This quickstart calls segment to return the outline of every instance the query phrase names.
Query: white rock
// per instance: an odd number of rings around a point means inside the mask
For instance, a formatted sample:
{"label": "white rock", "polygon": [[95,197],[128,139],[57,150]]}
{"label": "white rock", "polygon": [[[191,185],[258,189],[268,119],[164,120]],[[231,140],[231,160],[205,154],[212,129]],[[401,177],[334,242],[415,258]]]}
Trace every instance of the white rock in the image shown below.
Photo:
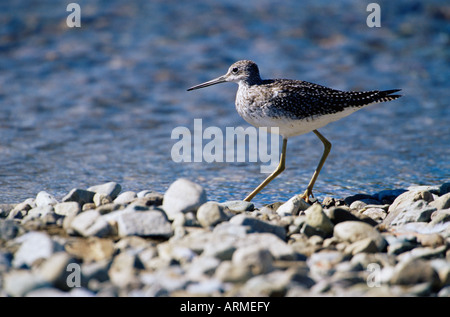
{"label": "white rock", "polygon": [[334,225],[331,221],[323,211],[321,205],[319,204],[314,204],[305,211],[306,217],[306,223],[311,226],[319,230],[323,231],[326,235],[330,235],[332,234]]}
{"label": "white rock", "polygon": [[124,252],[117,254],[114,259],[108,272],[111,282],[115,285],[122,288],[133,285],[137,284],[138,282],[136,274],[136,265],[138,260],[136,256],[130,252]]}
{"label": "white rock", "polygon": [[232,260],[232,264],[239,266],[246,266],[250,267],[252,272],[254,275],[263,274],[267,273],[272,270],[273,266],[273,257],[268,249],[260,248],[256,248],[253,246],[248,246],[239,248],[233,253]]}
{"label": "white rock", "polygon": [[127,236],[134,235],[150,237],[160,237],[169,238],[173,233],[171,223],[167,219],[166,215],[162,211],[156,210],[151,210],[147,211],[140,211],[124,213],[119,216],[117,220],[118,232],[120,236]]}
{"label": "white rock", "polygon": [[25,295],[29,292],[36,289],[43,287],[49,286],[48,282],[45,281],[40,277],[34,274],[28,270],[19,270],[6,273],[4,277],[4,283],[3,287],[5,291],[8,295],[17,297],[21,297]]}
{"label": "white rock", "polygon": [[88,191],[104,194],[111,197],[114,200],[119,194],[121,190],[121,185],[115,182],[108,182],[108,183],[92,186],[88,188]]}
{"label": "white rock", "polygon": [[81,210],[80,206],[77,202],[71,201],[73,202],[64,202],[54,205],[54,210],[56,214],[64,216],[74,216],[78,214]]}
{"label": "white rock", "polygon": [[95,192],[88,191],[83,189],[73,188],[67,195],[63,197],[62,202],[66,202],[73,201],[78,203],[81,205],[83,205],[87,203],[92,203]]}
{"label": "white rock", "polygon": [[213,226],[228,219],[228,217],[225,213],[223,207],[217,203],[213,202],[206,202],[199,207],[197,213],[197,219],[202,226],[205,227]]}
{"label": "white rock", "polygon": [[278,215],[283,216],[292,215],[296,215],[301,211],[308,209],[311,206],[303,200],[299,195],[295,195],[295,196],[291,198],[286,202],[279,207],[276,211]]}
{"label": "white rock", "polygon": [[71,257],[68,253],[64,252],[57,252],[53,254],[35,270],[35,274],[42,278],[45,281],[61,289],[68,290],[71,289],[67,283],[67,277],[73,271],[67,270],[69,263],[75,263],[75,259]]}
{"label": "white rock", "polygon": [[50,194],[44,191],[42,191],[37,194],[35,202],[38,207],[43,206],[50,205],[54,205],[58,203],[58,201]]}
{"label": "white rock", "polygon": [[55,250],[55,244],[47,233],[33,231],[25,234],[15,239],[15,241],[21,243],[21,245],[14,255],[14,258],[12,263],[14,267],[19,268],[23,266],[31,267],[34,262],[39,259],[44,259],[48,258],[52,255]]}
{"label": "white rock", "polygon": [[42,205],[35,208],[29,210],[27,214],[23,219],[23,221],[28,221],[28,220],[41,218],[45,216],[54,212],[53,207],[50,205]]}
{"label": "white rock", "polygon": [[201,205],[207,201],[206,192],[203,187],[193,182],[186,179],[180,178],[171,184],[167,190],[164,195],[163,206],[162,206],[167,215],[170,220],[173,220],[176,214],[182,213],[186,213],[191,211],[195,212]]}
{"label": "white rock", "polygon": [[93,198],[94,205],[98,207],[99,206],[111,203],[112,201],[111,197],[103,193],[96,193]]}
{"label": "white rock", "polygon": [[119,204],[128,204],[130,203],[137,198],[137,194],[135,192],[131,191],[127,191],[122,193],[115,199],[114,198],[114,203]]}
{"label": "white rock", "polygon": [[155,193],[151,190],[143,190],[139,192],[138,191],[137,196],[138,198],[142,198],[149,194]]}
{"label": "white rock", "polygon": [[383,250],[386,245],[386,241],[382,236],[375,228],[368,224],[364,222],[358,221],[346,221],[336,224],[334,227],[334,237],[340,240],[352,243],[366,238],[370,238],[375,244],[380,251]]}
{"label": "white rock", "polygon": [[106,236],[111,233],[111,227],[107,221],[103,218],[102,218],[100,213],[96,210],[87,210],[77,215],[70,223],[70,228],[78,233],[83,236],[93,236],[102,237]]}

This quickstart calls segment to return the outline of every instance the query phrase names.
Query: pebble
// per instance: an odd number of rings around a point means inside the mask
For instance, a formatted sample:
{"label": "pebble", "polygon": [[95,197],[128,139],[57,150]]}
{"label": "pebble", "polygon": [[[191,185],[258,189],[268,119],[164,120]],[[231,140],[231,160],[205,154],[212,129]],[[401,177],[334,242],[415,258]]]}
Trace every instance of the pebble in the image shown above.
{"label": "pebble", "polygon": [[132,202],[137,198],[137,194],[135,192],[131,191],[127,191],[122,193],[116,198],[115,198],[113,202],[116,204],[126,205]]}
{"label": "pebble", "polygon": [[[260,208],[251,203],[239,201],[215,202],[206,200],[206,194],[200,185],[181,179],[174,182],[163,195],[151,190],[120,193],[121,186],[113,182],[97,185],[84,190],[74,189],[59,203],[43,193],[18,204],[0,206],[0,262],[1,295],[14,296],[299,296],[448,296],[450,277],[450,212],[448,206],[449,185],[412,187],[407,190],[383,191],[373,195],[355,195],[346,199],[349,206],[342,205],[343,200],[329,199],[327,204],[305,204],[295,196],[285,203],[273,203]],[[81,287],[71,287],[67,283],[69,263],[81,267]],[[173,219],[169,219],[170,210],[175,211]]]}
{"label": "pebble", "polygon": [[223,206],[217,203],[213,202],[207,202],[202,204],[197,211],[197,216],[196,214],[197,219],[202,226],[205,227],[215,226],[217,224],[224,221],[228,220],[229,217],[225,214]]}
{"label": "pebble", "polygon": [[345,198],[344,201],[347,206],[351,206],[352,203],[356,201],[362,201],[367,200],[371,202],[369,203],[378,202],[372,195],[364,194],[355,194],[357,195],[350,196]]}
{"label": "pebble", "polygon": [[431,218],[431,214],[437,209],[433,207],[429,207],[422,201],[417,201],[411,205],[408,209],[397,209],[389,213],[383,222],[386,225],[397,226],[412,222],[428,222]]}
{"label": "pebble", "polygon": [[67,279],[72,271],[67,270],[69,263],[76,263],[76,260],[67,253],[62,251],[53,253],[53,254],[37,267],[33,272],[44,281],[50,284],[59,289],[68,291],[70,288],[67,283]]}
{"label": "pebble", "polygon": [[15,252],[14,257],[12,263],[15,268],[27,267],[31,267],[35,261],[48,258],[52,255],[56,248],[56,246],[48,234],[41,232],[36,232],[32,231],[25,234],[15,239],[15,243],[20,243],[19,249]]}
{"label": "pebble", "polygon": [[378,222],[381,222],[386,218],[387,214],[385,210],[381,208],[367,208],[361,213],[364,215],[369,217],[374,220]]}
{"label": "pebble", "polygon": [[202,186],[184,178],[180,178],[171,184],[167,190],[164,195],[163,205],[162,206],[167,215],[169,220],[173,220],[176,214],[181,213],[186,213],[192,211],[196,212],[199,207],[207,201],[206,192]]}
{"label": "pebble", "polygon": [[121,185],[115,182],[109,182],[103,184],[92,186],[87,189],[88,191],[103,194],[110,197],[113,201],[118,196],[122,189]]}
{"label": "pebble", "polygon": [[412,285],[422,283],[431,283],[433,286],[437,286],[440,282],[438,274],[436,272],[428,262],[423,260],[417,259],[412,260],[402,261],[396,265],[392,276],[390,282],[392,284],[408,285]]}
{"label": "pebble", "polygon": [[380,251],[382,251],[386,245],[386,241],[376,229],[370,225],[366,223],[358,221],[347,221],[337,224],[334,228],[334,237],[342,241],[353,243],[353,242],[368,238],[371,239],[378,249]]}
{"label": "pebble", "polygon": [[441,246],[445,244],[445,240],[444,239],[441,235],[436,233],[431,233],[433,234],[426,234],[418,236],[418,242],[424,247],[430,247],[437,248],[435,247]]}
{"label": "pebble", "polygon": [[305,210],[309,208],[311,206],[307,203],[299,195],[295,195],[286,202],[280,206],[278,208],[276,211],[278,215],[282,216],[293,215],[298,215],[300,212]]}
{"label": "pebble", "polygon": [[42,218],[49,214],[54,213],[54,209],[53,206],[49,205],[42,205],[34,208],[30,209],[25,217],[23,217],[23,221],[28,221],[34,219]]}
{"label": "pebble", "polygon": [[234,283],[242,283],[250,279],[253,275],[250,266],[242,266],[238,265],[238,266],[234,265],[231,261],[222,261],[218,267],[215,273],[215,277],[219,280],[223,282]]}
{"label": "pebble", "polygon": [[107,204],[111,203],[112,202],[112,198],[109,196],[103,193],[96,193],[93,198],[94,208],[97,207]]}
{"label": "pebble", "polygon": [[233,253],[232,260],[233,265],[238,266],[246,266],[250,268],[252,275],[256,275],[263,274],[270,272],[273,268],[273,257],[271,253],[268,249],[259,248],[255,248],[252,246],[245,246],[238,249]]}
{"label": "pebble", "polygon": [[97,210],[89,210],[81,213],[74,217],[70,224],[70,228],[82,236],[86,237],[93,236],[102,237],[107,236],[112,233],[113,230],[110,225],[101,215]]}
{"label": "pebble", "polygon": [[359,221],[360,219],[349,211],[349,210],[343,207],[330,207],[332,208],[326,210],[326,214],[333,224],[335,224],[346,221]]}
{"label": "pebble", "polygon": [[50,205],[54,205],[58,203],[58,202],[53,196],[46,192],[44,191],[42,191],[37,194],[35,201],[36,206],[39,207]]}
{"label": "pebble", "polygon": [[82,189],[73,188],[67,195],[63,197],[62,202],[66,202],[73,201],[78,203],[81,205],[83,205],[87,203],[93,203],[93,198],[95,194],[95,192],[89,191]]}
{"label": "pebble", "polygon": [[330,236],[333,232],[334,225],[331,221],[323,211],[321,205],[316,203],[310,207],[305,211],[306,217],[306,223],[310,226],[314,228],[323,232],[325,237]]}
{"label": "pebble", "polygon": [[292,273],[289,271],[278,271],[278,270],[267,274],[259,275],[253,277],[246,282],[241,291],[243,296],[249,296],[249,295],[261,297],[265,297],[270,296],[275,297],[280,296],[284,296],[288,285],[292,279]]}
{"label": "pebble", "polygon": [[30,271],[22,270],[14,270],[16,271],[11,271],[5,274],[4,278],[3,287],[4,290],[8,295],[16,297],[23,297],[28,293],[34,290],[45,287],[50,287],[49,283],[44,280],[40,277]]}
{"label": "pebble", "polygon": [[169,238],[173,233],[172,227],[165,214],[162,210],[151,210],[147,211],[143,211],[126,213],[120,215],[117,220],[118,232],[119,236],[129,236],[133,235],[147,237],[156,237]]}
{"label": "pebble", "polygon": [[20,231],[20,227],[18,223],[13,220],[7,219],[0,219],[0,239],[5,241],[14,239],[19,233]]}
{"label": "pebble", "polygon": [[334,251],[330,250],[331,251],[323,251],[312,254],[307,260],[308,267],[311,271],[311,273],[317,277],[327,276],[331,276],[335,271],[334,267],[338,264],[342,262],[346,257],[344,254],[338,251]]}
{"label": "pebble", "polygon": [[430,206],[434,207],[439,210],[446,209],[450,208],[450,193],[448,193],[446,194],[441,196],[435,200],[430,203]]}
{"label": "pebble", "polygon": [[231,212],[235,213],[239,213],[247,211],[253,211],[254,209],[254,204],[250,202],[244,201],[227,201],[220,204],[223,205],[221,206],[228,208]]}
{"label": "pebble", "polygon": [[139,280],[137,274],[137,270],[141,265],[136,255],[129,252],[123,252],[115,256],[110,268],[108,271],[108,275],[112,283],[119,288],[136,287],[136,285],[139,285]]}
{"label": "pebble", "polygon": [[440,195],[444,195],[450,192],[450,182],[446,183],[445,183],[440,186],[439,191]]}
{"label": "pebble", "polygon": [[374,253],[378,251],[378,247],[377,245],[372,238],[368,237],[354,242],[345,248],[344,254],[345,253],[351,254],[353,255],[364,252],[365,253]]}
{"label": "pebble", "polygon": [[65,251],[72,256],[77,258],[82,259],[83,263],[99,262],[100,261],[109,260],[112,258],[115,251],[114,247],[114,243],[110,240],[101,238],[94,237],[90,237],[86,239],[76,239],[72,241],[68,241],[64,246]]}
{"label": "pebble", "polygon": [[265,232],[268,233],[272,233],[278,237],[283,240],[286,238],[286,229],[283,227],[269,223],[265,221],[249,216],[243,214],[239,214],[231,218],[229,222],[232,224],[240,226],[248,227],[247,233],[261,233]]}
{"label": "pebble", "polygon": [[54,205],[54,212],[59,215],[63,216],[67,216],[71,217],[76,215],[81,212],[81,210],[80,205],[76,202],[72,201],[70,202],[66,202],[58,203]]}

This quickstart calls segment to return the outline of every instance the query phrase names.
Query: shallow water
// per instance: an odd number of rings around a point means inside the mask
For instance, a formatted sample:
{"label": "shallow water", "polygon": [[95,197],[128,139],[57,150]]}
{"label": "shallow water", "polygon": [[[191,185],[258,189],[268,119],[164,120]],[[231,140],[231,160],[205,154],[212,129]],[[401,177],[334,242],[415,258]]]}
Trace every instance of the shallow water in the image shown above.
{"label": "shallow water", "polygon": [[[284,1],[222,1],[218,4],[207,1],[184,2],[166,1],[78,1],[81,7],[81,28],[67,28],[65,5],[49,1],[30,2],[23,0],[0,5],[0,137],[0,203],[18,203],[44,189],[59,199],[74,187],[84,188],[107,181],[117,181],[126,190],[152,189],[163,193],[176,178],[185,177],[204,185],[210,200],[242,199],[267,176],[259,172],[261,163],[174,163],[171,156],[171,148],[177,141],[170,138],[173,128],[184,126],[193,131],[194,118],[203,119],[203,127],[214,126],[225,131],[226,127],[249,126],[233,109],[237,85],[229,83],[190,92],[186,88],[223,74],[231,63],[240,59],[252,59],[259,64],[262,77],[302,79],[339,89],[362,90],[402,88],[403,97],[396,101],[374,105],[319,130],[333,143],[332,151],[314,189],[318,197],[331,196],[339,198],[358,193],[369,193],[416,184],[439,184],[450,180],[450,106],[450,7],[447,1],[378,1],[381,7],[381,28],[369,28],[366,24],[367,12],[364,4],[351,1]],[[321,155],[322,145],[315,135],[311,133],[288,140],[287,169],[253,200],[259,204],[285,200],[304,190]]]}

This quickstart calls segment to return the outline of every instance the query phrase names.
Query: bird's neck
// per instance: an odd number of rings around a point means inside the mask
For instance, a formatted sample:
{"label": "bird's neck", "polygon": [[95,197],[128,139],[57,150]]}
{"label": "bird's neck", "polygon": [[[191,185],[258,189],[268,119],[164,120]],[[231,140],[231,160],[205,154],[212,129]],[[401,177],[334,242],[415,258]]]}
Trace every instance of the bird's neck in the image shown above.
{"label": "bird's neck", "polygon": [[262,79],[258,76],[259,77],[255,77],[247,78],[238,82],[240,88],[241,87],[249,87],[254,85],[258,85],[262,83]]}

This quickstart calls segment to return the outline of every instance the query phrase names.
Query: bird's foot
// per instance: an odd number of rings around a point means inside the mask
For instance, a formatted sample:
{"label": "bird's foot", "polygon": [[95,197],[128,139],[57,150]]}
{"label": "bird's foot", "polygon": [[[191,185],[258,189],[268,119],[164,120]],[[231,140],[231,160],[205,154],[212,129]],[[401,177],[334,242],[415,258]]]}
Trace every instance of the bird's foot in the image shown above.
{"label": "bird's foot", "polygon": [[312,192],[312,189],[307,188],[305,192],[301,195],[299,196],[303,199],[308,203],[312,202],[311,201],[309,197],[314,198],[314,196]]}

